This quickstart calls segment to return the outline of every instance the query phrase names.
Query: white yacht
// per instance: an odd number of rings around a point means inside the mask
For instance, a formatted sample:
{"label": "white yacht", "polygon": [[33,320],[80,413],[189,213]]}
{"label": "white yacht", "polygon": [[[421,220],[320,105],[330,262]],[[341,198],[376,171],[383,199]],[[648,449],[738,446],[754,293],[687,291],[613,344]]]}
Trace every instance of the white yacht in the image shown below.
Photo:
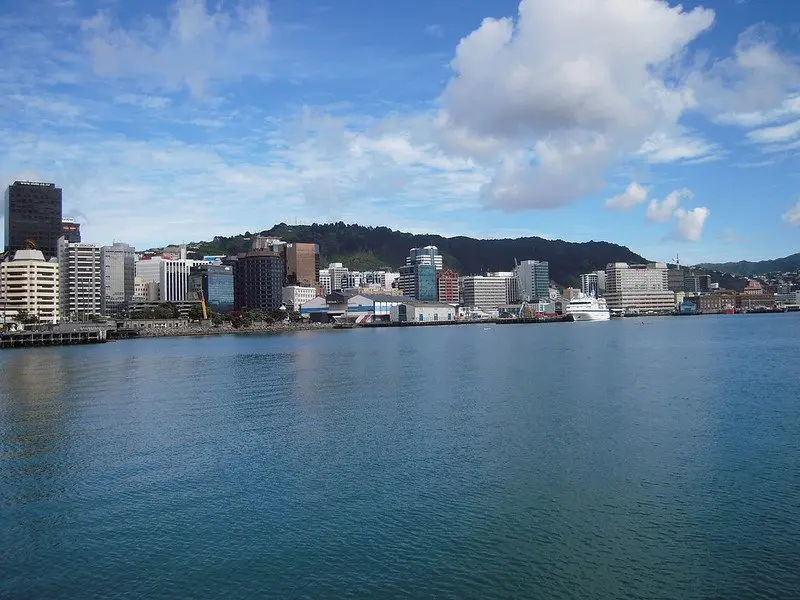
{"label": "white yacht", "polygon": [[564,315],[572,316],[573,321],[608,321],[611,317],[608,307],[604,298],[596,298],[582,294],[571,300],[565,309]]}

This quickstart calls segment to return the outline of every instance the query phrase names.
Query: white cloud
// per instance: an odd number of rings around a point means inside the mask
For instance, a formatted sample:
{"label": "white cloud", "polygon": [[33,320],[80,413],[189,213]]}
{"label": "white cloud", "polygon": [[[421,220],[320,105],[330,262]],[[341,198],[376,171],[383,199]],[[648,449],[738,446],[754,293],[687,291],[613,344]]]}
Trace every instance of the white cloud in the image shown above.
{"label": "white cloud", "polygon": [[[714,12],[700,8],[689,11],[655,0],[629,0],[625,2],[598,0],[555,3],[550,0],[521,0],[517,20],[486,18],[479,28],[460,41],[451,65],[454,73],[441,97],[445,115],[439,118],[460,132],[461,149],[452,135],[445,142],[448,148],[483,160],[492,152],[501,165],[494,179],[484,190],[483,199],[490,206],[511,210],[556,207],[603,188],[603,171],[622,154],[636,150],[654,129],[673,127],[684,110],[696,103],[690,90],[672,87],[656,76],[657,67],[683,51],[690,42],[713,24]],[[679,158],[696,157],[705,150],[699,146],[680,153]],[[492,150],[478,156],[473,148],[484,146]],[[518,159],[531,153],[531,161]]]}
{"label": "white cloud", "polygon": [[138,106],[145,109],[163,109],[170,105],[171,99],[167,97],[150,95],[128,94],[122,94],[113,98],[116,103]]}
{"label": "white cloud", "polygon": [[785,99],[778,108],[760,111],[740,112],[730,112],[720,115],[714,119],[718,123],[738,126],[747,128],[752,127],[757,127],[778,121],[796,114],[800,114],[800,96],[794,95]]}
{"label": "white cloud", "polygon": [[678,130],[674,133],[657,132],[649,136],[642,144],[637,152],[652,164],[679,162],[683,161],[690,163],[702,160],[715,160],[719,158],[721,150],[716,144],[712,144],[683,131]]}
{"label": "white cloud", "polygon": [[800,227],[800,200],[795,205],[790,208],[782,217],[783,221],[792,226]]}
{"label": "white cloud", "polygon": [[648,194],[648,189],[635,182],[631,182],[623,193],[611,198],[607,199],[605,203],[606,207],[612,210],[627,210],[636,206],[646,201]]}
{"label": "white cloud", "polygon": [[691,190],[683,188],[672,192],[663,200],[652,199],[648,205],[646,215],[648,220],[656,222],[664,222],[669,220],[676,212],[682,199],[690,199],[694,196]]}
{"label": "white cloud", "polygon": [[265,64],[268,23],[266,4],[259,0],[248,5],[239,2],[232,10],[224,11],[221,2],[217,11],[208,12],[205,0],[176,0],[169,8],[167,18],[163,21],[150,17],[130,29],[117,25],[108,11],[99,12],[93,17],[82,22],[85,44],[91,56],[95,73],[103,77],[133,79],[143,87],[163,90],[171,92],[187,88],[194,97],[205,96],[207,85],[222,81],[236,80],[249,75],[262,76]]}
{"label": "white cloud", "polygon": [[782,125],[769,127],[753,130],[747,133],[747,137],[752,141],[759,143],[776,143],[789,141],[800,135],[800,120]]}
{"label": "white cloud", "polygon": [[687,241],[696,242],[701,239],[704,226],[707,219],[710,213],[709,209],[702,207],[698,207],[687,211],[680,208],[675,211],[674,215],[676,219],[676,234],[678,238]]}

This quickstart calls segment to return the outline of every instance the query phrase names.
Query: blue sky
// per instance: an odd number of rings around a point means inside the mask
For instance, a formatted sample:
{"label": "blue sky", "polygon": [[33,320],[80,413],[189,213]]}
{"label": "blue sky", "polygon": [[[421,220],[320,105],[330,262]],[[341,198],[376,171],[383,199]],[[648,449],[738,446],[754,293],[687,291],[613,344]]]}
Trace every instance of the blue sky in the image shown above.
{"label": "blue sky", "polygon": [[478,0],[413,2],[257,0],[0,0],[0,129],[0,177],[54,181],[64,188],[65,214],[80,218],[86,242],[128,241],[140,248],[264,229],[279,221],[305,223],[341,220],[417,232],[494,237],[533,235],[577,241],[602,239],[621,243],[652,259],[667,260],[679,253],[683,262],[773,258],[800,251],[800,5],[782,0],[715,0],[678,4],[656,0]]}

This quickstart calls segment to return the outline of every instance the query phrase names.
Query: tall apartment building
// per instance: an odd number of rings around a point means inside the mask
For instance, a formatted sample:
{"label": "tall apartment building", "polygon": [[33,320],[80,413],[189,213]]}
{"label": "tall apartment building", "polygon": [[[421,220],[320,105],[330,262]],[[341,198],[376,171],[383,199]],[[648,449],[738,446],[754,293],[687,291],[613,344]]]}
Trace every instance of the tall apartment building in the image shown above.
{"label": "tall apartment building", "polygon": [[506,280],[500,277],[484,276],[466,276],[460,278],[459,282],[462,304],[472,307],[477,307],[483,309],[490,309],[499,307],[507,303],[507,293]]}
{"label": "tall apartment building", "polygon": [[675,309],[675,297],[673,292],[668,289],[668,272],[666,263],[654,263],[638,265],[629,265],[625,263],[608,263],[606,270],[606,292],[605,297],[610,310],[620,312],[635,310],[640,311],[669,312]]}
{"label": "tall apartment building", "polygon": [[234,270],[234,309],[239,310],[259,310],[280,308],[282,301],[282,292],[284,272],[284,265],[281,254],[269,251],[251,251],[237,256],[233,266]]}
{"label": "tall apartment building", "polygon": [[581,281],[581,292],[587,296],[600,297],[606,292],[606,275],[605,271],[595,271],[580,275]]}
{"label": "tall apartment building", "polygon": [[83,317],[90,315],[98,315],[102,314],[103,280],[101,265],[101,247],[93,244],[68,241],[65,236],[59,239],[58,255],[60,286],[60,314],[62,320],[79,320]]}
{"label": "tall apartment building", "polygon": [[326,295],[336,291],[340,291],[348,285],[348,279],[349,269],[344,267],[342,263],[330,263],[327,268],[319,270],[319,284],[324,288]]}
{"label": "tall apartment building", "polygon": [[47,261],[40,250],[17,250],[12,260],[0,263],[0,302],[4,315],[9,316],[24,311],[39,318],[40,321],[54,324],[59,322],[59,266],[56,260]]}
{"label": "tall apartment building", "polygon": [[80,223],[74,219],[64,218],[62,220],[62,235],[69,243],[80,243],[81,241]]}
{"label": "tall apartment building", "polygon": [[693,273],[688,273],[684,279],[684,287],[683,291],[687,293],[695,293],[693,294],[707,293],[710,291],[711,279],[711,275],[697,275]]}
{"label": "tall apartment building", "polygon": [[451,270],[448,269],[437,272],[438,300],[441,303],[456,304],[460,302],[460,295],[459,278],[457,273]]}
{"label": "tall apartment building", "polygon": [[109,316],[119,316],[125,311],[133,298],[134,292],[135,264],[135,250],[132,246],[122,243],[115,243],[110,246],[101,247],[101,268],[103,283],[102,314]]}
{"label": "tall apartment building", "polygon": [[489,277],[493,277],[502,279],[505,281],[506,291],[506,304],[513,304],[519,302],[519,292],[516,275],[514,272],[490,272],[486,274]]}
{"label": "tall apartment building", "polygon": [[19,250],[28,249],[30,244],[43,253],[46,259],[57,257],[58,240],[62,235],[62,189],[56,187],[54,183],[16,181],[7,187],[5,195],[5,250],[10,253]]}
{"label": "tall apartment building", "polygon": [[320,266],[320,258],[319,245],[312,243],[286,243],[283,250],[286,272],[285,281],[286,285],[293,285],[297,284],[306,285],[314,285],[318,280],[317,278]]}
{"label": "tall apartment building", "polygon": [[514,271],[517,281],[519,300],[527,302],[535,302],[541,299],[549,299],[549,263],[546,261],[528,260],[524,260],[515,267]]}
{"label": "tall apartment building", "polygon": [[189,278],[192,268],[200,265],[207,264],[202,261],[182,258],[174,260],[161,260],[159,263],[159,302],[184,302],[198,300],[200,298],[190,297],[189,290]]}
{"label": "tall apartment building", "polygon": [[232,266],[219,264],[198,264],[190,268],[189,283],[189,295],[188,300],[199,300],[201,291],[206,303],[209,308],[218,312],[228,312],[234,309],[234,272]]}

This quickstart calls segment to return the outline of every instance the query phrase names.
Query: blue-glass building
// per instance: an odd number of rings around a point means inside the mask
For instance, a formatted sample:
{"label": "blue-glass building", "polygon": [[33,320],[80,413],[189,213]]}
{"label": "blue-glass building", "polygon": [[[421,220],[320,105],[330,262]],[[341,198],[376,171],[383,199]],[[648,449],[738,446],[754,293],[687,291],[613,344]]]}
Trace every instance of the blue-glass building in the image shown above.
{"label": "blue-glass building", "polygon": [[234,274],[232,266],[226,265],[202,264],[191,268],[189,286],[194,294],[194,299],[200,299],[200,290],[202,290],[207,306],[211,309],[218,312],[228,312],[234,309]]}

